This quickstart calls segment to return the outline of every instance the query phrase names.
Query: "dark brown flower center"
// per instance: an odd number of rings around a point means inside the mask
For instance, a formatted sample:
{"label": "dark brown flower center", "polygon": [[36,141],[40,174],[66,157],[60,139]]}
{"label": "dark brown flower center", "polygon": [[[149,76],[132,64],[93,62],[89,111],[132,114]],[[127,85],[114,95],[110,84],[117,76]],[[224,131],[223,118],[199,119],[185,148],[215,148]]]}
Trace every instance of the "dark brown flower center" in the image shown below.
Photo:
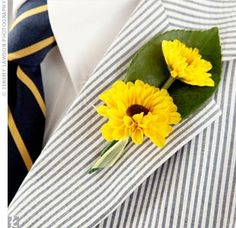
{"label": "dark brown flower center", "polygon": [[136,114],[139,114],[143,112],[145,116],[146,115],[147,115],[149,111],[149,110],[141,105],[135,104],[131,106],[127,109],[127,110],[126,112],[128,116],[132,117],[133,116]]}

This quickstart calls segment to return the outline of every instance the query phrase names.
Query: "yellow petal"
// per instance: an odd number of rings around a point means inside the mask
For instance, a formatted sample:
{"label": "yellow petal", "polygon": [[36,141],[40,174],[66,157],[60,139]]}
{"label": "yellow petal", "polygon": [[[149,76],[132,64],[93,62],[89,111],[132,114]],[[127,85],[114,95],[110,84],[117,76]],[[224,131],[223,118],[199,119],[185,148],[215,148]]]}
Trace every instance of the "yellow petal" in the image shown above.
{"label": "yellow petal", "polygon": [[144,113],[143,112],[139,114],[136,114],[132,117],[134,121],[138,124],[141,124],[142,122],[143,117]]}
{"label": "yellow petal", "polygon": [[136,86],[144,86],[144,82],[140,80],[136,80],[135,83]]}
{"label": "yellow petal", "polygon": [[129,133],[128,129],[123,127],[118,128],[114,129],[114,130],[112,134],[112,138],[116,140],[121,140],[128,137]]}
{"label": "yellow petal", "polygon": [[140,128],[136,128],[133,132],[132,130],[131,137],[132,139],[135,144],[142,144],[143,140],[143,132]]}
{"label": "yellow petal", "polygon": [[126,127],[130,128],[134,126],[135,123],[134,122],[132,118],[128,116],[124,116],[123,120]]}
{"label": "yellow petal", "polygon": [[122,80],[117,80],[112,86],[112,88],[114,88],[118,90],[123,89],[127,86],[126,85]]}
{"label": "yellow petal", "polygon": [[209,79],[206,79],[204,84],[207,86],[212,87],[214,87],[215,83],[214,82],[211,78],[207,78]]}
{"label": "yellow petal", "polygon": [[165,146],[166,142],[165,138],[158,134],[154,135],[156,136],[149,137],[150,139],[157,147],[162,148]]}
{"label": "yellow petal", "polygon": [[109,124],[107,123],[103,125],[101,129],[102,132],[102,136],[108,141],[112,141],[113,139],[112,135],[113,131],[113,130]]}
{"label": "yellow petal", "polygon": [[96,109],[96,110],[98,113],[99,114],[102,116],[107,117],[109,116],[108,113],[109,110],[106,106],[102,105],[97,108]]}
{"label": "yellow petal", "polygon": [[169,120],[169,124],[178,124],[181,120],[181,115],[179,113],[175,112],[174,112],[170,114]]}
{"label": "yellow petal", "polygon": [[109,120],[109,124],[112,128],[116,129],[114,128],[120,128],[123,124],[123,120],[121,119],[115,118],[117,119],[114,118]]}
{"label": "yellow petal", "polygon": [[173,130],[173,129],[170,125],[166,124],[160,124],[157,126],[157,130],[156,131],[161,135],[164,137],[167,137]]}

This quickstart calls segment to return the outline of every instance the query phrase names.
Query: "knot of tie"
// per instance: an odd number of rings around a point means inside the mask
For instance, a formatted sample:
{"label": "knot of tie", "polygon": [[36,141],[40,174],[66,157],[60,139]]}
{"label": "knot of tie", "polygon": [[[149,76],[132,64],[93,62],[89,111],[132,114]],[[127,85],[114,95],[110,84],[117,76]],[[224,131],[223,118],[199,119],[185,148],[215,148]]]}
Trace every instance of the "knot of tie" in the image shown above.
{"label": "knot of tie", "polygon": [[8,53],[9,51],[8,60],[13,61],[21,65],[39,65],[52,47],[55,46],[55,39],[53,35],[49,21],[47,9],[47,5],[45,0],[35,1],[30,0],[20,8],[17,16],[11,27],[9,34],[9,40]]}

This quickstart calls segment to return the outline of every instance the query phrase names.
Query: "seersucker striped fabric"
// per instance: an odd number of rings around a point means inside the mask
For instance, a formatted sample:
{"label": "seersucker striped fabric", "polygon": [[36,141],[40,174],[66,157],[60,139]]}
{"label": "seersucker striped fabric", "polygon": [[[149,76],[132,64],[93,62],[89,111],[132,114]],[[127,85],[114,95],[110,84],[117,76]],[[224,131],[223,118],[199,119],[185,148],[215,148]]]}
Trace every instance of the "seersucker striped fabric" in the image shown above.
{"label": "seersucker striped fabric", "polygon": [[[228,28],[227,15],[233,16],[235,8],[234,2],[227,3],[204,1],[197,3],[178,1],[178,5],[173,1],[146,0],[140,2],[133,14],[96,69],[69,110],[55,133],[50,140],[33,166],[9,207],[9,214],[20,218],[20,227],[94,227],[100,223],[99,227],[192,227],[196,226],[209,227],[233,227],[235,218],[235,164],[235,143],[233,136],[235,129],[235,62],[235,48],[234,39],[236,32],[232,27]],[[157,33],[176,28],[208,28],[217,24],[220,28],[223,58],[224,62],[223,77],[216,99],[222,110],[222,117],[218,120],[220,113],[219,106],[212,100],[194,116],[185,121],[176,127],[174,133],[169,137],[167,146],[160,151],[147,140],[142,146],[130,145],[124,157],[111,169],[102,171],[92,175],[87,174],[88,169],[98,156],[104,142],[100,135],[99,128],[104,122],[95,112],[92,105],[99,105],[97,95],[111,85],[113,81],[122,78],[133,54],[146,42]],[[181,14],[189,14],[181,24]],[[236,24],[235,20],[231,19],[231,25]],[[175,15],[172,10],[180,13]],[[181,11],[174,9],[180,7]]]}
{"label": "seersucker striped fabric", "polygon": [[225,32],[221,31],[221,40],[223,44],[227,44],[224,52],[223,77],[219,90],[215,96],[215,98],[222,111],[221,117],[182,148],[170,159],[156,171],[123,202],[121,206],[100,223],[97,227],[101,228],[112,227],[181,227],[218,227],[222,228],[231,227],[236,227],[236,59],[236,2],[217,2],[203,1],[199,2],[173,1],[164,1],[163,4],[174,28],[199,28],[199,24],[206,26],[217,25],[218,23],[225,28]]}
{"label": "seersucker striped fabric", "polygon": [[220,106],[222,111],[222,116],[182,148],[170,159],[156,171],[139,187],[125,201],[120,207],[99,224],[97,228],[116,227],[200,227],[236,227],[236,132],[235,128],[236,124],[236,60],[223,63],[223,79],[218,92],[215,97],[217,102]]}

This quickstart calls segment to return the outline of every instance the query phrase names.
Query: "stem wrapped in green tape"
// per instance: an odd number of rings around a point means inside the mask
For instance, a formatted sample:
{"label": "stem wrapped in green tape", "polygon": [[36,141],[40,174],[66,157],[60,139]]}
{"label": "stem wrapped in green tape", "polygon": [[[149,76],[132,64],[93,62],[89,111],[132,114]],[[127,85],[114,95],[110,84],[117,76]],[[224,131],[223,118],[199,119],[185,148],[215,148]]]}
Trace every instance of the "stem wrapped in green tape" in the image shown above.
{"label": "stem wrapped in green tape", "polygon": [[124,150],[129,141],[129,138],[126,138],[126,139],[118,141],[114,141],[108,145],[108,147],[103,150],[101,154],[101,156],[95,163],[89,171],[89,173],[92,173],[98,170],[106,167],[110,167],[114,165],[119,159],[124,152]]}

